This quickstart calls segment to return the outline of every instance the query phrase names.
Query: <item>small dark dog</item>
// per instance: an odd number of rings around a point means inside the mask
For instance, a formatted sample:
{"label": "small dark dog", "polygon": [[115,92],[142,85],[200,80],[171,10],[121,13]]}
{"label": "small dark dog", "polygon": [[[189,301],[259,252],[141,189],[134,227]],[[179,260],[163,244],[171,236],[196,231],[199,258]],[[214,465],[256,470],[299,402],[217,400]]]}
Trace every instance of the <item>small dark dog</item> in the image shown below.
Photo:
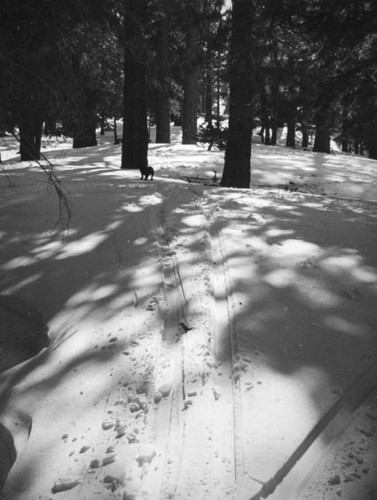
{"label": "small dark dog", "polygon": [[143,179],[148,180],[149,175],[152,178],[149,180],[153,180],[154,172],[154,171],[153,167],[149,166],[148,166],[141,169],[140,168],[141,176],[141,180]]}

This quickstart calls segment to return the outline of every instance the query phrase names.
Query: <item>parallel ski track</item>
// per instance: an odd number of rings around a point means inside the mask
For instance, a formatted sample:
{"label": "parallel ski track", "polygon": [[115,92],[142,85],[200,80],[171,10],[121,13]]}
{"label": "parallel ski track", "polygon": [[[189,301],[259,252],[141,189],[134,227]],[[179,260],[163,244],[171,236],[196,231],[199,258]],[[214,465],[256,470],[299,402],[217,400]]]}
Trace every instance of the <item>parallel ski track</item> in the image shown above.
{"label": "parallel ski track", "polygon": [[[318,466],[327,455],[329,449],[333,448],[350,425],[356,411],[377,387],[377,365],[375,361],[350,385],[343,396],[327,411],[293,452],[284,464],[269,481],[263,483],[253,478],[249,492],[237,487],[237,500],[260,500],[271,497],[277,500],[288,497],[294,500],[315,473],[317,468],[314,464]],[[228,335],[231,352],[234,407],[234,447],[235,481],[236,485],[247,476],[244,461],[244,454],[242,440],[242,377],[238,378],[234,376],[237,370],[237,362],[239,354],[236,322],[232,313],[233,307],[232,292],[229,281],[229,275],[221,230],[218,226],[214,215],[210,208],[206,208],[205,213],[208,220],[208,229],[210,236],[211,250],[214,266],[214,295],[217,312],[227,307],[227,313],[217,319],[217,333],[221,327],[221,322],[224,322],[224,316],[228,317]],[[327,440],[333,436],[325,450],[320,446],[321,436],[326,433]],[[289,474],[294,479],[292,488],[292,478],[288,487],[284,488],[284,480]],[[282,482],[283,489],[277,489]]]}
{"label": "parallel ski track", "polygon": [[221,356],[220,351],[221,343],[225,349],[229,348],[230,353],[228,375],[227,380],[231,387],[233,399],[232,409],[233,425],[233,446],[234,468],[234,483],[237,484],[237,481],[245,474],[244,455],[242,443],[242,413],[241,380],[237,371],[237,363],[239,359],[239,352],[236,322],[234,316],[234,306],[232,292],[230,285],[222,234],[211,208],[205,207],[204,212],[208,222],[208,229],[213,268],[212,273],[213,278],[212,282],[213,288],[215,329],[214,348],[216,357]]}
{"label": "parallel ski track", "polygon": [[165,224],[165,216],[163,208],[155,216],[152,222],[155,229],[155,239],[160,252],[161,269],[163,288],[162,292],[164,301],[163,310],[164,314],[162,336],[162,347],[156,362],[155,373],[157,382],[155,389],[167,383],[171,386],[170,394],[158,403],[155,410],[155,424],[154,439],[160,454],[158,467],[150,478],[149,498],[155,500],[174,498],[182,453],[184,429],[184,422],[181,413],[185,397],[184,350],[182,345],[177,342],[178,323],[186,317],[186,307],[185,298],[177,269],[166,233]]}
{"label": "parallel ski track", "polygon": [[[207,252],[202,261],[212,294],[212,310],[204,328],[210,330],[197,332],[200,342],[206,341],[213,361],[203,366],[203,379],[201,384],[194,381],[199,378],[192,375],[198,373],[198,363],[191,358],[197,342],[189,333],[177,338],[178,326],[181,321],[189,325],[193,318],[190,309],[190,297],[186,297],[185,282],[187,278],[187,262],[185,267],[186,277],[181,272],[182,266],[179,246],[169,241],[168,220],[162,208],[156,227],[156,237],[160,252],[165,301],[163,341],[167,349],[161,352],[160,368],[171,362],[174,366],[172,372],[173,388],[168,398],[164,398],[156,407],[156,443],[161,453],[159,469],[153,475],[153,494],[148,498],[163,499],[172,498],[186,500],[188,492],[198,500],[208,500],[217,498],[240,499],[235,493],[237,479],[244,473],[241,427],[241,401],[240,380],[236,372],[236,363],[238,359],[238,350],[236,328],[232,313],[233,306],[220,230],[215,228],[213,215],[207,210],[201,214],[207,235]],[[228,360],[219,359],[220,344],[226,345]],[[216,395],[216,383],[221,384],[221,396]],[[189,398],[194,388],[197,396]],[[217,369],[222,373],[221,381]],[[199,274],[201,281],[204,276]]]}

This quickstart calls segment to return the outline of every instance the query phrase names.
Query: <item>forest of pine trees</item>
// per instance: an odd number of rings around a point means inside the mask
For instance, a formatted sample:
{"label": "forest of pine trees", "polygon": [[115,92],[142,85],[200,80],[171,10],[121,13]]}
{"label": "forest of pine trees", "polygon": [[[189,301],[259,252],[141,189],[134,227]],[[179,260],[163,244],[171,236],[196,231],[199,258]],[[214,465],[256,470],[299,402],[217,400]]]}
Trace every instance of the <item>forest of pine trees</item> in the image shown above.
{"label": "forest of pine trees", "polygon": [[[311,147],[318,152],[330,152],[330,138],[336,140],[344,152],[367,155],[377,160],[377,3],[370,0],[237,0],[228,3],[223,0],[69,0],[2,0],[0,7],[0,134],[11,133],[20,139],[21,160],[39,159],[41,134],[62,134],[73,138],[73,147],[96,146],[96,128],[123,117],[122,169],[140,168],[148,163],[148,124],[156,124],[156,142],[170,142],[170,122],[182,126],[183,144],[194,144],[201,133],[201,140],[225,139],[226,144],[223,186],[248,187],[250,180],[251,131],[258,132],[266,145],[276,145],[279,128],[287,126],[286,147],[296,148],[297,131],[301,132],[303,148]],[[197,119],[200,114],[205,120],[205,127],[198,131]],[[225,118],[229,124],[224,131],[223,122]]]}

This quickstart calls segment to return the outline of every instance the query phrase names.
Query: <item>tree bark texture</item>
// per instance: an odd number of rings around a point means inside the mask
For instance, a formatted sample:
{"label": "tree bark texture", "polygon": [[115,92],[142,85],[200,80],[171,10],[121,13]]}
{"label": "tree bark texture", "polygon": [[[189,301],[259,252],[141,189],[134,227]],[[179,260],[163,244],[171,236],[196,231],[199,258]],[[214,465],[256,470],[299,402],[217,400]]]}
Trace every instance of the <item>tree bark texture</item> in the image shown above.
{"label": "tree bark texture", "polygon": [[207,72],[205,80],[205,122],[210,126],[212,126],[213,110],[213,84],[211,70],[207,67]]}
{"label": "tree bark texture", "polygon": [[165,0],[162,5],[163,7],[163,12],[158,24],[157,45],[157,62],[158,66],[157,77],[158,81],[156,109],[156,143],[170,143],[170,113],[169,90],[168,75],[169,77],[169,15],[168,0]]}
{"label": "tree bark texture", "polygon": [[320,117],[322,118],[317,118],[316,123],[315,137],[313,149],[314,152],[330,153],[330,134],[325,117]]}
{"label": "tree bark texture", "polygon": [[252,18],[254,6],[252,0],[233,0],[232,27],[230,54],[230,84],[228,137],[225,158],[224,170],[220,186],[229,187],[250,188],[251,153],[252,127],[252,61],[251,57],[252,51]]}
{"label": "tree bark texture", "polygon": [[24,116],[20,118],[19,123],[20,149],[20,157],[21,161],[40,160],[41,141],[43,122],[41,116],[37,113],[30,110]]}
{"label": "tree bark texture", "polygon": [[146,59],[147,55],[146,44],[142,30],[142,19],[145,14],[146,6],[146,0],[126,0],[127,12],[125,27],[124,83],[124,117],[121,169],[144,169],[148,164],[148,145],[149,139],[147,119],[146,94],[147,89],[146,78]]}
{"label": "tree bark texture", "polygon": [[293,104],[287,114],[287,131],[286,146],[288,147],[295,148],[296,144],[295,138],[296,126],[296,119],[295,112]]}
{"label": "tree bark texture", "polygon": [[186,38],[185,61],[184,94],[182,116],[182,144],[196,144],[197,140],[197,115],[199,103],[199,60],[198,55],[199,45],[199,28],[200,0],[189,0],[187,8],[187,14],[188,14]]}
{"label": "tree bark texture", "polygon": [[302,132],[302,146],[303,148],[307,148],[309,145],[309,135],[307,125],[304,123],[301,124]]}
{"label": "tree bark texture", "polygon": [[271,86],[271,116],[270,123],[272,131],[271,134],[271,145],[275,145],[277,144],[279,121],[279,83],[276,81],[274,81]]}
{"label": "tree bark texture", "polygon": [[21,161],[40,160],[40,152],[43,123],[43,113],[40,100],[33,82],[31,82],[25,77],[20,83],[17,94],[17,103],[13,110],[14,114],[13,116],[15,124],[17,124],[19,129],[20,149]]}
{"label": "tree bark texture", "polygon": [[80,109],[75,126],[73,141],[73,148],[78,148],[95,146],[97,145],[96,130],[96,109],[94,96],[92,96],[90,91],[87,91],[82,97],[80,105]]}
{"label": "tree bark texture", "polygon": [[315,152],[330,153],[330,127],[332,120],[331,102],[328,97],[332,95],[329,90],[326,94],[324,89],[323,91],[322,89],[323,101],[321,105],[317,111],[314,118],[315,130],[315,136],[313,150]]}

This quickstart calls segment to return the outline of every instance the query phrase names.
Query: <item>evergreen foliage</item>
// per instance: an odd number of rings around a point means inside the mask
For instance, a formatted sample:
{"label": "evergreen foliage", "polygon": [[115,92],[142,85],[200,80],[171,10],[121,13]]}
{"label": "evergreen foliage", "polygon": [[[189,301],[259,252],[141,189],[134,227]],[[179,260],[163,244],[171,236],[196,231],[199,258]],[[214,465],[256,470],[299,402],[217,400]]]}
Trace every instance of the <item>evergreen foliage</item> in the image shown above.
{"label": "evergreen foliage", "polygon": [[199,127],[199,131],[197,135],[197,142],[204,144],[208,144],[208,150],[210,150],[214,147],[221,151],[226,149],[228,133],[228,128],[219,126],[214,127],[211,123],[207,123]]}
{"label": "evergreen foliage", "polygon": [[[271,0],[253,1],[233,0],[232,9],[226,10],[224,0],[140,0],[83,0],[79,2],[52,0],[5,0],[0,3],[0,133],[17,132],[21,142],[21,160],[39,159],[42,127],[49,133],[61,132],[74,138],[74,147],[95,145],[97,124],[123,116],[124,128],[122,168],[139,168],[147,163],[148,119],[156,124],[158,142],[170,142],[170,120],[182,124],[184,143],[203,142],[224,149],[228,137],[225,160],[224,185],[235,175],[237,185],[247,186],[247,170],[249,166],[249,141],[252,126],[258,123],[264,144],[276,145],[279,127],[287,126],[287,147],[313,146],[315,151],[330,152],[330,138],[337,140],[345,152],[365,152],[372,158],[377,158],[377,102],[376,91],[377,69],[377,4],[368,0]],[[230,113],[229,130],[221,129],[221,115]],[[196,126],[199,113],[204,117],[206,125],[198,131]],[[238,8],[253,7],[245,18],[237,14]],[[245,171],[241,181],[234,172],[242,164]],[[236,52],[230,46],[231,35],[240,46]],[[297,131],[302,132],[302,143],[297,143]]]}

